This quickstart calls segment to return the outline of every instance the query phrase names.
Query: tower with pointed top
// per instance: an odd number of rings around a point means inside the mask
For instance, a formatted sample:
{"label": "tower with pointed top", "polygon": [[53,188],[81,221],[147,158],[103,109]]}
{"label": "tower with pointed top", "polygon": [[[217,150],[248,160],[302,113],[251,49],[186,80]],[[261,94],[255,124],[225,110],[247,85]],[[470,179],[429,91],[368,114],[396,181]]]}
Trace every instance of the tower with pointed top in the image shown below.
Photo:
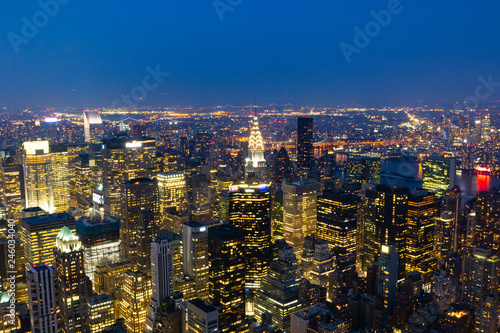
{"label": "tower with pointed top", "polygon": [[253,120],[249,142],[248,148],[249,152],[248,155],[245,176],[246,179],[249,173],[253,172],[256,178],[262,178],[264,174],[266,160],[264,158],[264,143],[262,134],[260,130],[258,118],[255,113]]}

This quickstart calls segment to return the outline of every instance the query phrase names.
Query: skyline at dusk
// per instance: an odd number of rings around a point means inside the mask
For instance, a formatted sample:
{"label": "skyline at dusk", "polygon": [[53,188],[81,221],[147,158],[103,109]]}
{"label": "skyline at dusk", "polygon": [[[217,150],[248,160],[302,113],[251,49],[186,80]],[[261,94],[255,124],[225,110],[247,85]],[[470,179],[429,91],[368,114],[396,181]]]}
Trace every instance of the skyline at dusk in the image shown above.
{"label": "skyline at dusk", "polygon": [[[405,105],[411,106],[430,105],[449,106],[474,94],[480,78],[491,76],[493,82],[500,82],[499,47],[496,42],[500,29],[500,22],[495,18],[500,5],[493,1],[470,3],[415,1],[376,1],[368,3],[340,2],[282,2],[262,4],[248,1],[188,2],[141,4],[131,1],[97,3],[58,0],[57,8],[33,3],[6,2],[7,8],[0,14],[1,26],[0,58],[4,60],[1,68],[0,99],[5,107],[112,107],[115,100],[140,85],[148,73],[146,67],[158,68],[171,74],[154,89],[147,91],[147,97],[139,101],[138,105],[175,106],[250,105],[256,98],[259,104],[276,103],[281,104],[367,107]],[[390,18],[369,32],[368,40],[356,40],[356,26],[362,31],[377,19],[374,15],[392,6],[396,9]],[[348,61],[341,47],[342,42],[357,48]],[[495,85],[487,100],[497,101],[500,95]],[[32,31],[24,25],[37,23]]]}

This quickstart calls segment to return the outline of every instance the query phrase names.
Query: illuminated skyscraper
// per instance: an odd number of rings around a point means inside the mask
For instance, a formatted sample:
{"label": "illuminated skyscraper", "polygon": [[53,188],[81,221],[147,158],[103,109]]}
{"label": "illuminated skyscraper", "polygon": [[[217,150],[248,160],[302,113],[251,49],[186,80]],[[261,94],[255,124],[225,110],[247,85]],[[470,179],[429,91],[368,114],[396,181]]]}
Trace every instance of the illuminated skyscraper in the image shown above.
{"label": "illuminated skyscraper", "polygon": [[356,240],[359,198],[355,196],[344,193],[332,192],[324,192],[317,200],[317,224],[316,233],[317,237],[326,241],[331,249],[335,249],[338,257],[338,261],[339,269],[344,272],[356,269]]}
{"label": "illuminated skyscraper", "polygon": [[244,238],[244,231],[231,225],[224,224],[209,228],[209,263],[210,267],[209,282],[209,297],[211,304],[220,308],[219,313],[219,331],[228,333],[233,332],[246,332],[248,329],[245,323],[245,262],[243,250]]}
{"label": "illuminated skyscraper", "polygon": [[60,145],[50,146],[51,164],[51,177],[53,201],[54,211],[58,213],[66,212],[70,206],[70,178],[68,160],[68,151],[67,147]]}
{"label": "illuminated skyscraper", "polygon": [[78,157],[77,156],[71,166],[74,168],[74,178],[72,182],[73,186],[71,193],[72,206],[80,208],[84,212],[88,211],[89,208],[92,207],[92,172],[90,164],[89,154],[80,154]]}
{"label": "illuminated skyscraper", "polygon": [[25,183],[26,208],[35,207],[39,207],[48,212],[54,212],[54,201],[52,183],[52,170],[50,150],[48,141],[33,141],[31,142],[24,142],[23,147],[23,163]]}
{"label": "illuminated skyscraper", "polygon": [[88,312],[87,307],[86,277],[84,269],[83,252],[79,239],[66,227],[63,227],[56,238],[56,246],[54,250],[55,264],[55,268],[57,272],[58,288],[58,292],[60,308],[61,328],[64,333],[69,333],[86,332],[87,328],[86,324]]}
{"label": "illuminated skyscraper", "polygon": [[144,327],[144,332],[152,332],[157,322],[158,311],[160,310],[161,304],[165,302],[174,295],[174,276],[173,249],[168,236],[160,236],[155,238],[152,244],[151,253],[152,288],[152,296],[147,316]]}
{"label": "illuminated skyscraper", "polygon": [[401,187],[392,187],[385,185],[377,185],[375,189],[367,189],[364,210],[364,269],[366,269],[374,263],[380,255],[380,250],[382,245],[395,245],[399,256],[398,261],[398,277],[403,279],[405,270],[406,244],[406,231],[409,189]]}
{"label": "illuminated skyscraper", "polygon": [[28,269],[27,275],[29,302],[30,309],[37,309],[37,311],[30,311],[30,319],[32,332],[47,333],[57,333],[61,332],[58,288],[57,283],[57,274],[54,268],[46,264],[34,265]]}
{"label": "illuminated skyscraper", "polygon": [[436,262],[436,257],[434,251],[435,219],[434,221],[435,203],[435,195],[425,190],[412,190],[408,198],[407,232],[406,243],[406,271],[411,272],[416,271],[421,273],[425,282],[430,282]]}
{"label": "illuminated skyscraper", "polygon": [[245,174],[247,178],[249,172],[253,172],[258,179],[263,179],[265,170],[265,166],[266,162],[264,158],[264,142],[259,126],[258,116],[254,116],[248,147],[249,154],[246,163]]}
{"label": "illuminated skyscraper", "polygon": [[105,294],[97,295],[90,298],[88,302],[88,327],[90,333],[101,333],[107,328],[112,326],[115,322],[115,300],[109,296]]}
{"label": "illuminated skyscraper", "polygon": [[44,215],[21,219],[21,239],[24,245],[26,269],[29,269],[29,266],[45,263],[54,264],[54,254],[53,250],[56,245],[56,237],[64,226],[68,227],[73,233],[75,230],[75,219],[70,215],[65,213]]}
{"label": "illuminated skyscraper", "polygon": [[160,210],[163,222],[163,225],[166,225],[166,217],[167,213],[174,211],[180,212],[186,210],[187,206],[187,189],[186,180],[183,172],[179,171],[170,171],[165,173],[158,173],[157,180],[158,178],[159,200]]}
{"label": "illuminated skyscraper", "polygon": [[129,270],[125,272],[123,291],[122,312],[120,317],[125,318],[125,325],[127,329],[127,332],[134,333],[141,333],[145,322],[152,293],[151,284],[151,278],[143,271],[133,271]]}
{"label": "illuminated skyscraper", "polygon": [[314,166],[314,161],[313,138],[313,118],[305,117],[299,117],[297,121],[297,164],[298,170],[311,170]]}
{"label": "illuminated skyscraper", "polygon": [[454,216],[453,212],[449,211],[442,211],[440,216],[435,218],[435,247],[436,255],[438,259],[445,257],[453,252],[453,230]]}
{"label": "illuminated skyscraper", "polygon": [[490,191],[482,191],[478,193],[477,198],[476,207],[475,238],[474,244],[477,246],[490,247],[492,248],[494,254],[500,255],[500,194],[497,189],[490,189]]}
{"label": "illuminated skyscraper", "polygon": [[89,142],[94,143],[99,140],[97,139],[102,139],[103,133],[103,123],[100,115],[98,111],[85,110],[83,113],[84,122],[84,126],[85,142]]}
{"label": "illuminated skyscraper", "polygon": [[499,282],[500,270],[500,258],[496,255],[494,255],[490,249],[483,248],[467,249],[464,258],[464,270],[463,275],[462,298],[463,301],[472,306],[478,306],[487,299],[488,295],[493,295],[494,300],[498,301]]}
{"label": "illuminated skyscraper", "polygon": [[290,315],[301,308],[299,296],[299,285],[300,279],[298,263],[293,249],[285,242],[280,242],[278,250],[278,259],[271,262],[267,274],[262,281],[260,289],[256,294],[255,303],[255,315],[260,320],[265,313],[270,313],[272,316],[272,321],[280,329],[284,332],[289,331],[291,323]]}
{"label": "illuminated skyscraper", "polygon": [[488,115],[484,115],[483,117],[482,115],[480,122],[481,122],[481,126],[480,133],[481,143],[483,143],[491,139],[491,123],[490,116]]}
{"label": "illuminated skyscraper", "polygon": [[316,232],[317,214],[317,197],[320,193],[321,187],[320,183],[308,180],[298,181],[286,184],[283,184],[283,237],[289,245],[293,247],[297,258],[301,257],[302,250],[305,237]]}
{"label": "illuminated skyscraper", "polygon": [[84,264],[86,275],[94,282],[94,272],[100,260],[106,258],[113,263],[120,261],[120,220],[114,217],[97,215],[89,218],[83,217],[76,221],[76,233],[82,243]]}
{"label": "illuminated skyscraper", "polygon": [[156,176],[156,144],[154,139],[150,138],[144,138],[140,139],[110,140],[104,142],[104,148],[102,151],[103,175],[102,174],[103,182],[104,210],[105,214],[113,216],[120,216],[121,198],[121,192],[120,185],[131,179],[140,178],[151,178]]}
{"label": "illuminated skyscraper", "polygon": [[422,187],[432,192],[436,193],[436,197],[440,198],[446,195],[449,189],[454,187],[455,175],[455,158],[436,157],[433,156],[429,157],[425,157],[422,166]]}
{"label": "illuminated skyscraper", "polygon": [[183,224],[183,253],[184,273],[194,280],[194,290],[197,297],[204,300],[208,299],[209,268],[208,241],[208,227],[198,222],[192,221]]}
{"label": "illuminated skyscraper", "polygon": [[488,295],[485,301],[480,304],[476,309],[475,322],[474,332],[489,333],[494,333],[498,332],[498,323],[499,303],[497,299],[492,295]]}
{"label": "illuminated skyscraper", "polygon": [[245,259],[245,288],[250,289],[252,291],[260,289],[260,282],[262,278],[267,272],[267,268],[270,260],[271,232],[270,196],[269,185],[265,184],[257,185],[253,185],[241,184],[243,185],[230,186],[227,193],[229,204],[229,220],[231,224],[244,230],[245,236],[245,241],[243,246]]}
{"label": "illuminated skyscraper", "polygon": [[329,301],[333,301],[335,297],[333,294],[333,286],[331,282],[333,273],[336,268],[336,259],[333,252],[331,251],[327,242],[320,239],[314,243],[314,255],[309,276],[309,281],[313,284],[321,286],[327,288],[327,298]]}
{"label": "illuminated skyscraper", "polygon": [[120,237],[122,249],[122,255],[126,260],[130,260],[139,270],[144,270],[151,273],[151,244],[154,238],[158,234],[159,230],[158,188],[156,179],[144,178],[138,178],[127,181],[121,185],[120,192],[122,196],[121,222]]}
{"label": "illuminated skyscraper", "polygon": [[8,218],[12,218],[19,220],[21,216],[21,211],[24,207],[24,194],[25,192],[23,170],[22,165],[2,165],[0,170],[1,176],[1,182],[3,190],[3,194],[2,203],[7,209]]}
{"label": "illuminated skyscraper", "polygon": [[381,245],[381,254],[378,263],[379,268],[378,279],[378,297],[382,299],[382,301],[379,308],[381,311],[382,316],[387,316],[387,314],[391,314],[396,297],[398,274],[398,254],[395,246]]}

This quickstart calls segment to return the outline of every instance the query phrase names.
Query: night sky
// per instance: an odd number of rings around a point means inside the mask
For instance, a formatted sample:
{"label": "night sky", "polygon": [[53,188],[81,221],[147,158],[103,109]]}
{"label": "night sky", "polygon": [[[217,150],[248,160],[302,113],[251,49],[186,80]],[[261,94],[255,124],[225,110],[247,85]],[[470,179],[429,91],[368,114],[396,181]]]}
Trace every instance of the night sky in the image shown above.
{"label": "night sky", "polygon": [[[216,12],[213,0],[154,1],[108,0],[98,1],[60,0],[58,12],[50,16],[42,13],[42,7],[37,1],[17,0],[3,0],[0,15],[0,107],[39,106],[109,107],[124,94],[148,92],[137,105],[166,106],[249,105],[257,98],[257,103],[358,106],[449,104],[475,94],[479,75],[500,82],[500,2],[496,0],[472,1],[414,1],[326,0],[295,1],[217,0],[221,13]],[[367,24],[373,28],[368,45],[359,43],[348,64],[340,46],[341,42],[356,48],[354,27],[364,30]],[[369,24],[374,18],[370,11],[378,11],[392,9],[389,24]],[[158,64],[161,72],[170,72],[157,83],[150,76],[147,80],[148,90],[144,89],[144,79]],[[492,89],[489,99],[500,100],[500,83]],[[33,23],[34,18],[40,26],[36,32],[23,30],[24,25]],[[49,3],[57,0],[41,0]]]}

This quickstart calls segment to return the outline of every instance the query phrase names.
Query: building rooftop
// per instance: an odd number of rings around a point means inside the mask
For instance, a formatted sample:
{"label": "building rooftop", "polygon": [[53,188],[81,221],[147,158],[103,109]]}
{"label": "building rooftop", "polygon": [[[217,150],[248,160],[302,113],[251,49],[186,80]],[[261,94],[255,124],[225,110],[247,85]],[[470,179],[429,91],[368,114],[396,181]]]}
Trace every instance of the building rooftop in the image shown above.
{"label": "building rooftop", "polygon": [[194,299],[189,301],[189,302],[198,308],[207,313],[215,311],[217,311],[219,310],[215,307],[206,303],[202,300],[198,298]]}
{"label": "building rooftop", "polygon": [[54,214],[51,214],[36,216],[22,219],[28,224],[31,225],[43,224],[46,223],[51,223],[60,221],[75,220],[73,216],[67,213],[58,213]]}
{"label": "building rooftop", "polygon": [[78,240],[78,237],[75,236],[68,227],[64,226],[58,234],[56,237],[64,242],[76,240]]}

